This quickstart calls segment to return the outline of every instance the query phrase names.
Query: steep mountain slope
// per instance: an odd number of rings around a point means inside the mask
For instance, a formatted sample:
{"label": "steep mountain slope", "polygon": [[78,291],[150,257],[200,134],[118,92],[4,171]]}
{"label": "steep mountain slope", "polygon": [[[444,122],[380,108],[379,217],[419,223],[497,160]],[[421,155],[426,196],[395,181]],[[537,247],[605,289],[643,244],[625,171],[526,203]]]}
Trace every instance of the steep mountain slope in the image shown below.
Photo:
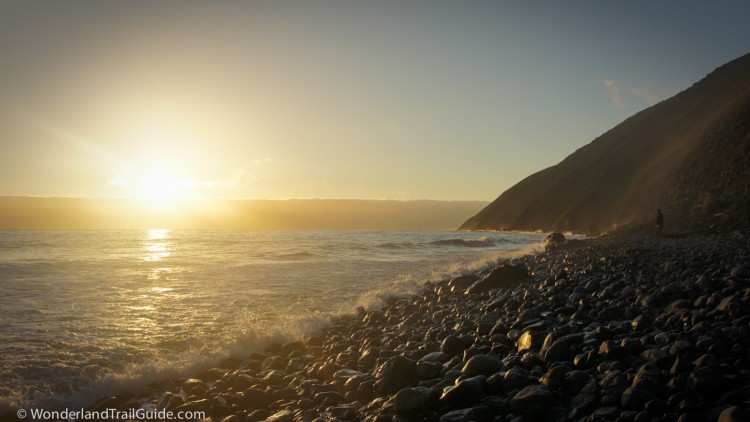
{"label": "steep mountain slope", "polygon": [[748,188],[750,108],[750,53],[719,68],[688,89],[667,100],[636,114],[569,156],[558,164],[530,176],[509,189],[488,206],[462,225],[461,229],[572,231],[576,232],[605,231],[627,225],[651,224],[657,207],[665,212],[668,227],[683,230],[697,230],[711,225],[715,216],[728,225],[744,224],[736,213],[748,209]]}

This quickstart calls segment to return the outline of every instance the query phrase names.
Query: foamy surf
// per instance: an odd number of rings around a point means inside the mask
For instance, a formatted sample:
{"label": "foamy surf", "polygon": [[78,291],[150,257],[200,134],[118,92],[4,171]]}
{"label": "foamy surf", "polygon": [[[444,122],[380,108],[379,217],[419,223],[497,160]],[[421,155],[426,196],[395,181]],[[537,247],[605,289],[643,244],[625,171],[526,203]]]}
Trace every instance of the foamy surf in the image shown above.
{"label": "foamy surf", "polygon": [[[491,267],[501,260],[536,250],[541,236],[475,233],[435,232],[162,232],[157,238],[148,232],[12,232],[9,243],[0,246],[8,294],[0,300],[8,315],[0,328],[10,341],[1,350],[10,358],[0,364],[0,414],[19,407],[54,408],[84,406],[101,397],[126,391],[136,392],[219,365],[225,358],[242,359],[272,343],[315,336],[334,318],[355,312],[360,305],[368,310],[379,308],[387,298],[409,296],[419,291],[425,283]],[[382,244],[407,245],[397,250],[383,249]],[[47,330],[24,330],[30,325]],[[76,236],[87,239],[76,244]]]}

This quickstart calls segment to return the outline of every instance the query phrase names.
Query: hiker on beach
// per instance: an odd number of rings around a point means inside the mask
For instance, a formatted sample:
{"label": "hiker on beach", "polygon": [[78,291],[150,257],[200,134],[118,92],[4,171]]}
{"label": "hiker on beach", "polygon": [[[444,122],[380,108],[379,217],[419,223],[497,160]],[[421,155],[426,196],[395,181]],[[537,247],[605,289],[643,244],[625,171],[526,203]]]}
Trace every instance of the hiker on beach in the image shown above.
{"label": "hiker on beach", "polygon": [[657,209],[656,226],[656,233],[661,235],[664,222],[664,217],[660,209]]}

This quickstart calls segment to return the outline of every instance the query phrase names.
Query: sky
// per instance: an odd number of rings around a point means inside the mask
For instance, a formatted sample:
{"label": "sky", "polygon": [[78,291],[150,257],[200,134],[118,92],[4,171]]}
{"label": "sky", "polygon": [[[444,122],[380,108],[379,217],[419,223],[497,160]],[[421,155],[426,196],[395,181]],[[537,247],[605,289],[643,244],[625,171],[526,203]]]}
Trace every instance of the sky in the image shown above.
{"label": "sky", "polygon": [[0,1],[0,13],[0,195],[170,199],[175,198],[324,198],[490,200],[532,173],[555,164],[628,117],[687,88],[720,65],[750,52],[750,1],[296,1]]}

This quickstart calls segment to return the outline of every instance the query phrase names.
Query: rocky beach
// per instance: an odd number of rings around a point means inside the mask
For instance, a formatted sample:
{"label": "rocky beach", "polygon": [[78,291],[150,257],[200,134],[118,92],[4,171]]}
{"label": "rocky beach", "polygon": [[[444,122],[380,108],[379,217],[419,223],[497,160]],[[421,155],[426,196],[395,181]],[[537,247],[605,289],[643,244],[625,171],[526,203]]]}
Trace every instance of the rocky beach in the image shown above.
{"label": "rocky beach", "polygon": [[0,1],[0,218],[0,422],[64,421],[193,422],[750,422],[750,1],[405,1],[120,1]]}
{"label": "rocky beach", "polygon": [[750,415],[750,235],[736,232],[722,235],[666,236],[624,235],[549,244],[546,252],[517,258],[492,269],[436,283],[426,282],[423,292],[410,298],[389,300],[380,310],[364,311],[336,320],[317,337],[275,345],[244,360],[230,359],[189,379],[171,380],[142,396],[125,394],[100,400],[90,409],[119,408],[167,409],[173,411],[204,411],[211,421],[357,421],[748,421]]}

